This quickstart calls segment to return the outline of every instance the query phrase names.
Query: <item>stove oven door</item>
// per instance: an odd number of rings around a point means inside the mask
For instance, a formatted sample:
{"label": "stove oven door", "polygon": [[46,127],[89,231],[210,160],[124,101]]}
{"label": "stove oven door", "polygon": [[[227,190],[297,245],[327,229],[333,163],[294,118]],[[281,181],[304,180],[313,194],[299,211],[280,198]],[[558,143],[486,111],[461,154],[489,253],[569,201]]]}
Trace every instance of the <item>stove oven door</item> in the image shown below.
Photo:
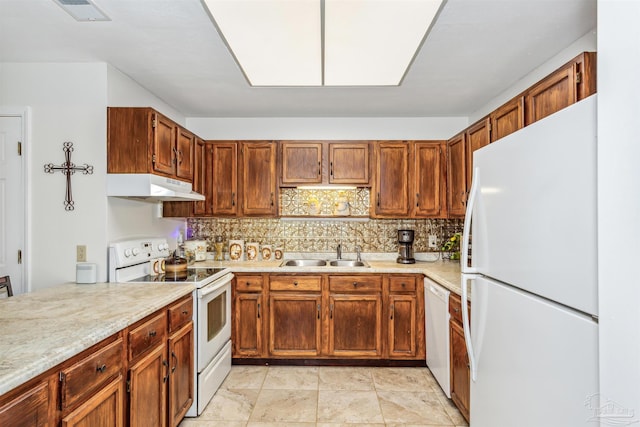
{"label": "stove oven door", "polygon": [[229,274],[197,290],[197,303],[198,323],[197,328],[198,332],[197,347],[198,372],[202,372],[205,367],[211,362],[218,353],[231,338],[231,280],[233,275]]}

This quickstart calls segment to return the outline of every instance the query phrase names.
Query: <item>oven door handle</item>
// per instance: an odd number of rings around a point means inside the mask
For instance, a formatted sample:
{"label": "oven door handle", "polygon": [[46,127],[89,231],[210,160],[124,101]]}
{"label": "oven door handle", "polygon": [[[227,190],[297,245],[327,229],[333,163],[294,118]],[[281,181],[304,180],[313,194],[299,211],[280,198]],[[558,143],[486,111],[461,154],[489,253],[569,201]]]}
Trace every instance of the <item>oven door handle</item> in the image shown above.
{"label": "oven door handle", "polygon": [[230,282],[234,275],[230,275],[230,277],[226,276],[211,283],[198,290],[197,295],[198,293],[198,298],[202,298],[212,293],[217,291],[230,283]]}

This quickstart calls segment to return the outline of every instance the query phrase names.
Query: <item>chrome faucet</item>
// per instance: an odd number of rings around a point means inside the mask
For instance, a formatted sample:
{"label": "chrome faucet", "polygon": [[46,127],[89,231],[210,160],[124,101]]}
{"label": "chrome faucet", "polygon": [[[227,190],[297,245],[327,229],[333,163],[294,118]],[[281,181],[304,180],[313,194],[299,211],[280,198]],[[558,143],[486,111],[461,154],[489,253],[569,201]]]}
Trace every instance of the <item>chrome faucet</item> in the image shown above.
{"label": "chrome faucet", "polygon": [[337,259],[342,259],[342,245],[340,244],[338,244],[336,250],[336,255]]}
{"label": "chrome faucet", "polygon": [[361,255],[361,247],[358,245],[355,246],[356,256],[356,261],[361,262],[362,262]]}

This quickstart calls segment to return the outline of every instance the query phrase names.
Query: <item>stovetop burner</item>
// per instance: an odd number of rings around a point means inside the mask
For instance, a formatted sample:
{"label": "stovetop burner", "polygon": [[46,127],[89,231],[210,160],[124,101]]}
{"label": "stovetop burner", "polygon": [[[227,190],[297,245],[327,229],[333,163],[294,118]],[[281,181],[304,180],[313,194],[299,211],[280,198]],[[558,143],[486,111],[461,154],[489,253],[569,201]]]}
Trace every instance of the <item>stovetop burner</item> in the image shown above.
{"label": "stovetop burner", "polygon": [[186,274],[182,275],[163,274],[155,275],[146,275],[129,281],[131,282],[186,282],[192,282],[196,283],[207,279],[227,269],[223,268],[188,268]]}

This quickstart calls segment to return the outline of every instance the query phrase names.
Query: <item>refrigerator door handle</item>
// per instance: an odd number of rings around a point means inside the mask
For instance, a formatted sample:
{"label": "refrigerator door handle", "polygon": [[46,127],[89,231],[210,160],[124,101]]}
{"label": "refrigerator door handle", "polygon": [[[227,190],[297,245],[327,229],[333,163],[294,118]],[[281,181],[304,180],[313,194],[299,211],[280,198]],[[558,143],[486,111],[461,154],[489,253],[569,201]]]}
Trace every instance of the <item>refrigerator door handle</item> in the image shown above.
{"label": "refrigerator door handle", "polygon": [[461,258],[461,269],[463,273],[475,273],[477,272],[476,268],[468,265],[469,253],[469,241],[471,221],[475,202],[476,195],[478,190],[479,170],[476,166],[473,172],[472,183],[468,198],[466,209],[463,231],[462,237]]}
{"label": "refrigerator door handle", "polygon": [[463,273],[461,280],[462,295],[461,296],[462,309],[463,327],[465,340],[468,356],[470,368],[470,374],[472,381],[476,382],[477,365],[472,342],[471,339],[470,326],[470,322],[468,310],[468,288],[467,286],[468,282],[472,282],[476,279],[477,275]]}

